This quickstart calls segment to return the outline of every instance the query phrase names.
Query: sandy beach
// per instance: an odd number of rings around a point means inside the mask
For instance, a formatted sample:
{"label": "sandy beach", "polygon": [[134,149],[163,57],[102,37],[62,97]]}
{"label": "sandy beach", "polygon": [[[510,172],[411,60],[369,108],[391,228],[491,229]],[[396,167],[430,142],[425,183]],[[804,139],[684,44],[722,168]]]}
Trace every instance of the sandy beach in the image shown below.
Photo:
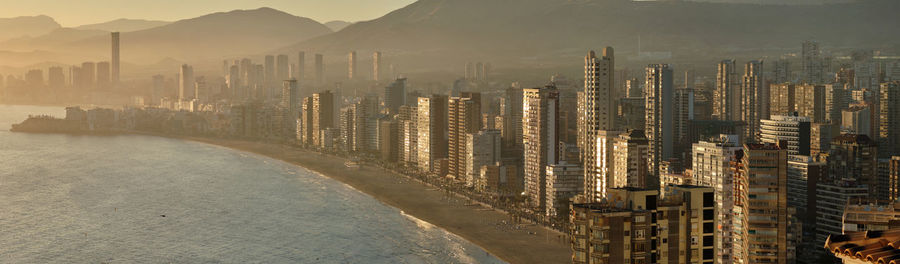
{"label": "sandy beach", "polygon": [[504,213],[472,204],[466,200],[446,193],[404,176],[377,167],[365,165],[358,169],[349,169],[344,165],[345,159],[276,144],[231,140],[200,138],[181,138],[258,154],[298,165],[349,185],[358,190],[369,195],[386,204],[400,209],[405,213],[454,233],[485,249],[492,254],[510,263],[571,263],[571,255],[568,242],[560,237],[561,233],[538,226],[525,224],[519,229],[513,229],[512,225],[502,224],[510,222],[510,217]]}

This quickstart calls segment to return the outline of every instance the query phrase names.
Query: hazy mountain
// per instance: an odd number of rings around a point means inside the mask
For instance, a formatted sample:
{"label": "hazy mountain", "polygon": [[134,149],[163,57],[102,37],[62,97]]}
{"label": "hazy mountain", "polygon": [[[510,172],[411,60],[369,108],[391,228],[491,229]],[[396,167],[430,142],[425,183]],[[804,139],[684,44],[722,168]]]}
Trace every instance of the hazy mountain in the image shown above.
{"label": "hazy mountain", "polygon": [[27,16],[11,18],[0,18],[0,40],[4,40],[26,36],[36,36],[45,34],[61,27],[55,20],[47,16],[42,15],[38,16]]}
{"label": "hazy mountain", "polygon": [[99,30],[111,32],[128,32],[142,30],[166,25],[172,23],[165,21],[145,20],[137,19],[126,19],[119,19],[102,23],[92,24],[79,26],[75,29],[90,30]]}
{"label": "hazy mountain", "polygon": [[98,36],[107,35],[109,32],[98,30],[83,30],[71,28],[58,28],[46,34],[32,37],[28,36],[11,39],[0,42],[0,50],[25,52],[37,50],[48,50],[65,49],[64,45],[74,41],[78,41]]}
{"label": "hazy mountain", "polygon": [[458,68],[464,60],[506,60],[523,63],[545,62],[582,56],[587,50],[609,45],[615,47],[620,57],[634,56],[637,51],[639,37],[644,51],[670,51],[676,56],[691,54],[712,56],[746,49],[765,50],[791,48],[798,49],[803,40],[816,39],[828,46],[847,46],[870,47],[886,43],[896,44],[900,38],[900,28],[884,25],[900,25],[900,17],[895,14],[900,8],[900,0],[871,0],[860,3],[825,5],[796,5],[790,6],[669,1],[584,0],[421,0],[374,20],[356,23],[338,32],[289,46],[281,51],[306,50],[340,56],[353,49],[363,53],[382,49],[390,59],[408,65]]}
{"label": "hazy mountain", "polygon": [[[154,63],[165,57],[170,57],[185,61],[197,61],[229,57],[258,54],[332,32],[326,26],[308,18],[300,17],[269,8],[261,8],[253,10],[238,10],[216,13],[179,21],[148,29],[121,33],[121,49],[123,61],[142,64]],[[37,50],[45,50],[57,53],[73,54],[67,58],[77,57],[72,63],[82,61],[100,61],[109,59],[110,38],[107,32],[89,30],[67,29],[57,34],[56,32],[36,38],[8,43],[0,43],[0,50],[16,50],[22,52]],[[37,63],[41,61],[30,60],[16,63],[27,64]],[[26,50],[20,49],[29,45],[35,48]],[[77,38],[86,34],[86,38]],[[37,43],[37,39],[46,42]],[[20,56],[23,60],[28,57]]]}
{"label": "hazy mountain", "polygon": [[350,25],[354,23],[351,22],[343,21],[331,21],[329,22],[323,23],[333,31],[337,32]]}

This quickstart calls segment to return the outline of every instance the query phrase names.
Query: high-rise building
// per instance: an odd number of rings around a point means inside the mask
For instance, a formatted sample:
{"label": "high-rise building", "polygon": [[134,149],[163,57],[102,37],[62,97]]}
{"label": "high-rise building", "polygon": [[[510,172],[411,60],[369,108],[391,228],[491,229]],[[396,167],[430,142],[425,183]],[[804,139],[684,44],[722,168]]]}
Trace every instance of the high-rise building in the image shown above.
{"label": "high-rise building", "polygon": [[832,139],[837,136],[841,134],[840,132],[839,125],[832,124],[816,123],[811,124],[811,155],[816,156],[820,154],[827,154],[830,149]]}
{"label": "high-rise building", "polygon": [[769,115],[768,106],[769,98],[764,81],[765,82],[763,75],[763,61],[751,61],[746,64],[742,81],[741,90],[741,109],[742,119],[747,125],[747,132],[744,138],[753,139],[759,134],[760,119],[768,119]]}
{"label": "high-rise building", "polygon": [[401,78],[396,80],[389,85],[385,86],[383,96],[384,104],[384,108],[388,109],[388,112],[394,114],[399,112],[400,106],[405,105],[407,100],[407,93],[406,86],[407,78]]}
{"label": "high-rise building", "polygon": [[275,79],[274,81],[275,83],[290,79],[290,73],[291,75],[289,59],[288,55],[281,54],[283,55],[277,55],[276,60]]}
{"label": "high-rise building", "polygon": [[897,200],[900,196],[900,156],[892,156],[889,162],[889,167],[888,182],[889,180],[888,189],[888,200]]}
{"label": "high-rise building", "polygon": [[376,81],[377,82],[381,79],[381,75],[383,70],[382,67],[383,60],[382,56],[382,52],[377,51],[373,53],[373,63],[372,68],[373,66],[372,75],[372,80]]}
{"label": "high-rise building", "polygon": [[110,70],[110,62],[98,62],[96,65],[96,77],[97,85],[98,89],[102,90],[106,90],[111,88]]}
{"label": "high-rise building", "polygon": [[378,121],[378,148],[381,153],[382,159],[389,162],[397,162],[399,158],[399,153],[398,149],[399,143],[399,127],[397,119],[385,118]]}
{"label": "high-rise building", "polygon": [[646,135],[650,142],[649,163],[649,170],[652,175],[660,175],[659,168],[662,162],[670,159],[674,157],[673,101],[674,97],[673,78],[673,69],[667,64],[652,64],[647,67],[646,72],[646,89],[645,93],[646,105]]}
{"label": "high-rise building", "polygon": [[418,163],[417,158],[418,160],[418,132],[417,107],[406,105],[404,105],[399,108],[398,121],[400,126],[399,131],[399,158],[401,165],[408,167],[415,167]]}
{"label": "high-rise building", "polygon": [[820,84],[825,82],[825,65],[819,45],[819,43],[811,41],[805,41],[802,45],[801,57],[803,74],[801,80],[813,84]]}
{"label": "high-rise building", "polygon": [[505,94],[501,101],[500,114],[503,118],[503,136],[505,144],[504,150],[514,150],[521,149],[523,132],[522,129],[523,97],[523,90],[516,87],[510,87],[505,90]]}
{"label": "high-rise building", "polygon": [[325,91],[313,94],[312,99],[312,121],[311,128],[313,135],[313,145],[317,146],[322,145],[324,139],[320,138],[320,131],[330,128],[334,128],[334,105],[335,101],[334,94],[330,91]]}
{"label": "high-rise building", "polygon": [[875,137],[875,135],[871,131],[871,112],[867,105],[856,105],[841,111],[841,133],[860,134]]}
{"label": "high-rise building", "polygon": [[[297,80],[284,80],[281,98],[282,99],[281,104],[284,109],[286,109],[287,114],[285,114],[285,123],[289,124],[300,118],[301,104],[299,86]],[[288,130],[289,135],[292,135],[296,133],[294,130],[297,126],[285,126]]]}
{"label": "high-rise building", "polygon": [[615,188],[629,187],[642,188],[657,188],[659,184],[659,179],[653,175],[649,174],[648,169],[649,142],[645,135],[643,130],[632,130],[621,134],[616,138],[613,149],[614,169],[610,187]]}
{"label": "high-rise building", "polygon": [[622,131],[613,131],[601,130],[596,133],[597,137],[595,140],[596,144],[594,148],[596,152],[595,155],[597,161],[596,168],[596,173],[591,174],[592,178],[585,178],[585,186],[589,186],[593,189],[585,192],[593,193],[593,198],[597,200],[601,199],[607,195],[607,191],[614,185],[616,166],[615,153],[615,145]]}
{"label": "high-rise building", "polygon": [[[48,85],[52,90],[57,90],[61,89],[65,87],[65,78],[62,67],[50,67],[48,70]],[[2,76],[0,76],[0,86],[2,86]]]}
{"label": "high-rise building", "polygon": [[870,195],[877,199],[884,199],[888,196],[887,186],[878,184],[879,182],[877,170],[877,159],[878,147],[874,140],[865,135],[849,134],[843,134],[834,138],[831,143],[831,148],[828,154],[827,160],[828,166],[828,174],[832,181],[840,179],[853,179],[856,183],[868,186]]}
{"label": "high-rise building", "polygon": [[82,87],[89,90],[93,90],[97,88],[96,83],[96,64],[93,62],[83,62],[79,72],[79,76],[82,82]]}
{"label": "high-rise building", "polygon": [[841,234],[843,226],[844,210],[848,203],[854,200],[867,199],[869,198],[868,188],[852,178],[847,178],[843,179],[831,179],[819,182],[816,186],[815,209],[816,207],[815,231],[816,233],[814,245],[820,247],[825,244],[829,235],[834,234]]}
{"label": "high-rise building", "polygon": [[353,80],[358,77],[357,64],[357,55],[356,51],[351,51],[348,55],[348,75],[347,75],[349,80]]}
{"label": "high-rise building", "polygon": [[689,152],[691,147],[690,145],[692,142],[688,140],[689,122],[694,119],[694,90],[691,88],[681,88],[679,89],[675,89],[674,96],[674,110],[672,124],[673,125],[674,149],[675,157],[682,158],[685,152]]}
{"label": "high-rise building", "polygon": [[477,133],[481,128],[481,93],[462,92],[459,97],[451,97],[448,102],[448,175],[460,180],[465,178],[466,159],[465,148],[466,134],[473,133]]}
{"label": "high-rise building", "polygon": [[659,189],[643,189],[631,188],[611,189],[607,199],[599,203],[575,203],[571,205],[570,230],[572,237],[572,262],[578,264],[626,263],[715,263],[717,247],[714,242],[719,234],[715,230],[715,221],[716,209],[714,201],[714,192],[711,188],[687,185],[669,186],[662,197]]}
{"label": "high-rise building", "polygon": [[721,234],[716,242],[718,263],[732,263],[732,215],[734,203],[732,192],[734,188],[734,171],[732,166],[743,149],[738,135],[719,135],[719,137],[693,144],[692,155],[692,178],[695,185],[711,187],[715,193],[716,207],[719,213],[716,217],[717,234]]}
{"label": "high-rise building", "polygon": [[850,106],[851,91],[844,89],[843,85],[835,84],[826,84],[825,86],[825,120],[827,123],[840,124],[842,116],[841,111],[842,110]]}
{"label": "high-rise building", "polygon": [[882,153],[889,155],[900,155],[900,80],[887,83],[882,83],[880,88],[879,123],[879,136]]}
{"label": "high-rise building", "polygon": [[713,116],[719,120],[735,121],[742,120],[740,109],[741,105],[740,90],[740,82],[736,74],[736,69],[735,60],[723,60],[718,64],[717,71],[716,87],[714,92],[713,109]]}
{"label": "high-rise building", "polygon": [[546,201],[546,166],[557,163],[558,159],[557,146],[559,139],[558,131],[559,103],[559,94],[557,88],[551,85],[546,87],[525,89],[523,97],[523,131],[525,194],[530,205],[539,208],[542,212],[547,208]]}
{"label": "high-rise building", "polygon": [[790,226],[791,221],[787,204],[787,150],[773,144],[745,144],[741,160],[736,169],[734,194],[733,225],[733,256],[736,263],[793,263]]}
{"label": "high-rise building", "polygon": [[780,144],[783,141],[787,142],[786,149],[789,155],[810,155],[811,129],[811,123],[808,117],[792,115],[774,115],[769,119],[761,120],[759,142],[764,143]]}
{"label": "high-rise building", "polygon": [[825,123],[826,111],[826,100],[825,86],[821,85],[804,84],[796,86],[795,100],[795,109],[799,115],[808,117],[815,123]]}
{"label": "high-rise building", "polygon": [[118,85],[120,78],[120,32],[111,32],[111,79],[113,86]]}
{"label": "high-rise building", "polygon": [[795,112],[795,104],[794,99],[796,98],[795,93],[795,85],[791,83],[779,83],[770,85],[770,115],[786,115]]}
{"label": "high-rise building", "polygon": [[274,55],[266,55],[264,59],[264,78],[266,85],[269,85],[276,82],[277,78],[276,77],[276,64]]}
{"label": "high-rise building", "polygon": [[325,83],[325,67],[324,56],[321,54],[316,54],[315,57],[315,81],[316,85],[324,85]]}
{"label": "high-rise building", "polygon": [[817,161],[810,156],[798,155],[789,155],[787,166],[787,178],[788,206],[796,209],[796,215],[798,219],[802,224],[801,242],[798,246],[798,258],[803,257],[816,257],[811,253],[816,249],[822,246],[815,242],[815,229],[817,213],[816,204],[817,199],[816,194],[818,182],[827,172],[827,165],[823,162]]}
{"label": "high-rise building", "polygon": [[307,80],[305,75],[306,73],[306,53],[302,51],[298,53],[298,61],[295,73],[294,72],[293,78],[301,82],[305,82]]}
{"label": "high-rise building", "polygon": [[773,79],[774,83],[787,83],[793,81],[792,75],[791,64],[789,60],[785,58],[781,58],[775,61],[774,70],[774,74]]}
{"label": "high-rise building", "polygon": [[501,161],[501,147],[502,143],[500,130],[482,130],[476,133],[470,133],[466,135],[466,147],[465,156],[466,154],[465,182],[467,186],[472,187],[479,185],[485,185],[485,179],[480,178],[480,171],[482,167],[494,164]]}
{"label": "high-rise building", "polygon": [[583,115],[579,121],[578,134],[579,146],[582,150],[585,176],[585,194],[591,199],[599,200],[604,189],[597,185],[599,181],[604,184],[608,182],[607,175],[600,175],[598,151],[598,136],[601,131],[610,131],[616,129],[615,122],[617,115],[616,111],[615,78],[615,63],[613,47],[605,47],[601,57],[597,57],[593,50],[585,58],[585,79],[582,106],[582,111],[578,111]]}
{"label": "high-rise building", "polygon": [[643,98],[643,91],[641,88],[641,83],[638,78],[633,78],[625,81],[626,91],[626,97],[629,98]]}
{"label": "high-rise building", "polygon": [[448,97],[441,95],[433,95],[429,97],[419,97],[417,109],[418,113],[417,119],[418,147],[417,153],[419,156],[417,161],[419,169],[425,171],[433,171],[437,159],[447,158],[448,150],[447,119],[448,101]]}
{"label": "high-rise building", "polygon": [[312,128],[314,108],[313,105],[313,96],[302,98],[301,110],[298,128],[298,134],[297,138],[302,144],[307,145],[313,145],[313,128]]}
{"label": "high-rise building", "polygon": [[194,76],[193,67],[187,64],[183,64],[180,69],[179,78],[179,101],[189,101],[193,99],[195,94],[194,87],[195,80]]}
{"label": "high-rise building", "polygon": [[555,218],[568,217],[570,200],[577,195],[583,194],[583,177],[584,173],[580,164],[572,164],[564,162],[559,163],[546,166],[546,192],[545,196],[547,200],[545,203],[547,206],[545,212],[547,216]]}

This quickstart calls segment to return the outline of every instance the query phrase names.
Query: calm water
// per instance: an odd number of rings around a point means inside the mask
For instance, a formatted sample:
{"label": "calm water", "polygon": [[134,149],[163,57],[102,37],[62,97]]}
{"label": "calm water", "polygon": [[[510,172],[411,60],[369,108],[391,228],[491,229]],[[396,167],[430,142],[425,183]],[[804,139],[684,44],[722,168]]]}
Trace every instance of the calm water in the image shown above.
{"label": "calm water", "polygon": [[109,137],[21,134],[8,132],[9,124],[23,120],[28,114],[41,113],[63,117],[62,108],[0,105],[0,263],[169,263],[503,263],[478,247],[452,234],[406,215],[340,183],[295,166],[264,157],[199,143],[143,136],[115,136]]}

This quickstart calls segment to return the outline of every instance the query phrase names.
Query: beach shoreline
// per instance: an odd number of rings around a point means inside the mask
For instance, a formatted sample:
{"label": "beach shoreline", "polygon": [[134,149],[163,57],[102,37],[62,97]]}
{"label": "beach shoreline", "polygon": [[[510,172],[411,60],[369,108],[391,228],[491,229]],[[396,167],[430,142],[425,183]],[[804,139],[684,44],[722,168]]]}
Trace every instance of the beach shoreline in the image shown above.
{"label": "beach shoreline", "polygon": [[344,163],[346,159],[321,153],[280,144],[238,140],[179,136],[151,133],[133,133],[137,135],[155,136],[203,143],[255,154],[279,160],[311,171],[345,184],[387,205],[398,209],[403,213],[441,228],[479,246],[489,253],[509,263],[571,263],[571,255],[568,241],[557,231],[534,224],[520,224],[520,229],[514,229],[512,225],[500,223],[510,223],[512,218],[506,213],[485,207],[459,196],[450,194],[427,185],[413,178],[374,166],[363,164],[357,169],[347,168]]}

